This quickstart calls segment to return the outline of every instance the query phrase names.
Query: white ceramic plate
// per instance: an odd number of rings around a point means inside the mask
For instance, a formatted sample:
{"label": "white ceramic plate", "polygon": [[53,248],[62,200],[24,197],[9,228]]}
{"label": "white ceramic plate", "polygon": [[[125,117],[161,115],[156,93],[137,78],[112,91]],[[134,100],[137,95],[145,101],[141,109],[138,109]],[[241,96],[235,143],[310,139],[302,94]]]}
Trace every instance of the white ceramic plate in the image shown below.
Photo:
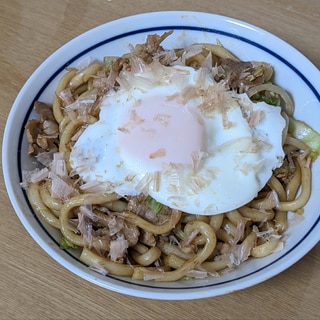
{"label": "white ceramic plate", "polygon": [[10,112],[5,130],[3,142],[3,168],[6,187],[14,209],[24,226],[37,243],[54,259],[66,268],[83,278],[107,289],[134,296],[156,299],[193,299],[221,295],[255,285],[281,272],[292,265],[306,254],[320,240],[320,159],[313,165],[313,186],[311,199],[305,208],[304,220],[297,225],[292,223],[287,233],[288,237],[283,251],[271,255],[265,258],[247,261],[239,269],[221,277],[168,283],[140,282],[112,276],[103,276],[91,271],[79,261],[77,252],[68,252],[60,250],[58,244],[59,232],[41,222],[33,212],[20,185],[22,169],[30,169],[35,164],[26,155],[27,145],[24,133],[24,125],[29,118],[36,116],[33,111],[33,104],[35,100],[51,103],[56,85],[66,66],[75,65],[86,57],[101,58],[105,55],[120,55],[128,51],[128,44],[144,43],[147,34],[160,33],[174,29],[174,34],[164,41],[163,46],[168,47],[184,46],[196,42],[216,42],[217,38],[242,60],[259,60],[271,63],[275,70],[275,82],[288,91],[294,99],[296,108],[295,116],[320,131],[320,93],[319,71],[314,65],[292,47],[273,35],[256,27],[240,21],[217,15],[195,12],[157,12],[133,16],[111,22],[91,30],[74,39],[59,49],[46,60],[41,65],[31,76],[18,95]]}

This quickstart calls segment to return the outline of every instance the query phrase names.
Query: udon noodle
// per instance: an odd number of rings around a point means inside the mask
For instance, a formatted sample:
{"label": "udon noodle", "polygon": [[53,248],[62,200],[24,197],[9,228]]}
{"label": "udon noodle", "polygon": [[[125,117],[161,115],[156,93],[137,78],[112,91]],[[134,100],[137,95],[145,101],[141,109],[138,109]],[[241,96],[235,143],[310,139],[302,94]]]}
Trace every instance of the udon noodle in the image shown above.
{"label": "udon noodle", "polygon": [[[282,106],[283,116],[287,119],[293,115],[294,106],[289,94],[271,82],[273,70],[267,63],[245,62],[240,61],[220,44],[196,44],[189,47],[166,50],[160,44],[171,32],[161,35],[149,35],[146,43],[132,47],[131,52],[119,57],[105,57],[103,62],[92,62],[78,68],[67,68],[56,89],[52,107],[40,102],[35,103],[36,110],[41,118],[30,120],[26,126],[27,137],[29,142],[29,155],[37,158],[42,167],[32,172],[25,172],[24,186],[33,209],[45,222],[61,231],[61,248],[69,250],[81,250],[80,259],[91,268],[101,273],[129,277],[138,280],[171,281],[182,279],[216,276],[234,269],[249,258],[260,258],[282,249],[284,242],[283,235],[288,227],[288,211],[301,215],[311,193],[311,172],[308,146],[285,131],[283,138],[283,146],[286,155],[282,166],[274,170],[272,177],[254,200],[244,206],[231,211],[211,216],[193,215],[156,204],[146,195],[131,197],[121,197],[115,193],[107,194],[96,185],[84,183],[78,175],[73,175],[69,162],[69,155],[75,142],[85,128],[99,119],[99,103],[107,91],[119,85],[116,80],[120,71],[126,68],[134,68],[138,60],[146,64],[157,58],[163,65],[169,65],[178,59],[185,65],[197,68],[205,66],[216,69],[216,81],[225,81],[219,71],[233,67],[239,71],[235,82],[229,84],[229,88],[241,93],[245,91],[253,101],[265,101]],[[250,74],[244,79],[240,76],[244,70]]]}

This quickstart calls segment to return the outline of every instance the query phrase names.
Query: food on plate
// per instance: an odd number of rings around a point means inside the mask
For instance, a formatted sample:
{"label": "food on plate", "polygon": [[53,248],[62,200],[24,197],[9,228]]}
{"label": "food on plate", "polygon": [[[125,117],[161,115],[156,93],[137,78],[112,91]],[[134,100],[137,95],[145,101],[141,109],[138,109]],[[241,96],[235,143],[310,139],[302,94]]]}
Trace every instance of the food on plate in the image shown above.
{"label": "food on plate", "polygon": [[273,68],[267,62],[242,61],[220,44],[196,43],[184,48],[165,49],[163,42],[173,32],[167,32],[162,35],[149,35],[144,44],[131,45],[130,51],[119,57],[107,56],[101,61],[84,61],[78,66],[68,68],[60,80],[51,104],[37,101],[34,107],[40,118],[29,120],[25,126],[29,147],[29,156],[35,157],[39,165],[34,171],[25,171],[22,184],[36,213],[52,226],[61,230],[61,249],[81,250],[80,260],[100,273],[131,277],[138,280],[175,281],[184,278],[200,278],[217,275],[232,270],[250,257],[262,257],[282,249],[284,242],[283,235],[287,228],[287,211],[302,214],[311,192],[311,166],[319,152],[319,135],[306,124],[293,118],[294,106],[289,94],[272,82]]}

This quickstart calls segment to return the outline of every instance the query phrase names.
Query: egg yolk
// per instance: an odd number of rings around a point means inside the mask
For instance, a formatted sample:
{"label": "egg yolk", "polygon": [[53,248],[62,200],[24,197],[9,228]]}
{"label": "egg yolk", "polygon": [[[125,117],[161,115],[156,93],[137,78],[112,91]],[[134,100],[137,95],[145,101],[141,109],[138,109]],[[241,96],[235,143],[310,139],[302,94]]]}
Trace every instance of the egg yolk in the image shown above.
{"label": "egg yolk", "polygon": [[126,162],[131,169],[140,172],[144,170],[150,172],[161,171],[164,163],[171,163],[182,164],[186,166],[192,166],[192,160],[198,153],[206,151],[206,133],[204,123],[201,115],[194,104],[196,103],[191,100],[186,103],[182,103],[178,99],[170,98],[161,95],[148,97],[148,95],[139,99],[129,111],[123,120],[123,124],[118,127],[118,136],[119,146]]}

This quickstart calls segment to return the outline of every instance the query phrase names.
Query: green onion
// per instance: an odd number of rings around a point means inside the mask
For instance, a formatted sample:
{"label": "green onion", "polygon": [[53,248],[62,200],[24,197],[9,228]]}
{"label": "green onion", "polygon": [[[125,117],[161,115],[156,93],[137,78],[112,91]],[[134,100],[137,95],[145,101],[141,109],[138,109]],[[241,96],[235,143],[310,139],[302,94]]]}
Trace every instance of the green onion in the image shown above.
{"label": "green onion", "polygon": [[182,240],[184,239],[186,235],[185,234],[181,229],[174,229],[173,231],[174,233],[177,237],[178,238]]}
{"label": "green onion", "polygon": [[266,91],[262,91],[258,93],[257,93],[251,97],[253,100],[267,103],[267,104],[275,106],[279,106],[281,102],[281,100],[279,94],[272,92]]}
{"label": "green onion", "polygon": [[270,105],[279,106],[280,102],[280,99],[278,95],[272,95],[268,96],[263,96],[261,97],[261,101],[262,101]]}
{"label": "green onion", "polygon": [[62,237],[59,242],[60,249],[64,250],[69,249],[74,249],[78,247],[73,243],[69,241],[66,237]]}
{"label": "green onion", "polygon": [[149,207],[150,208],[155,212],[157,213],[160,212],[163,206],[162,204],[158,202],[150,196],[148,196],[147,199],[147,203]]}

